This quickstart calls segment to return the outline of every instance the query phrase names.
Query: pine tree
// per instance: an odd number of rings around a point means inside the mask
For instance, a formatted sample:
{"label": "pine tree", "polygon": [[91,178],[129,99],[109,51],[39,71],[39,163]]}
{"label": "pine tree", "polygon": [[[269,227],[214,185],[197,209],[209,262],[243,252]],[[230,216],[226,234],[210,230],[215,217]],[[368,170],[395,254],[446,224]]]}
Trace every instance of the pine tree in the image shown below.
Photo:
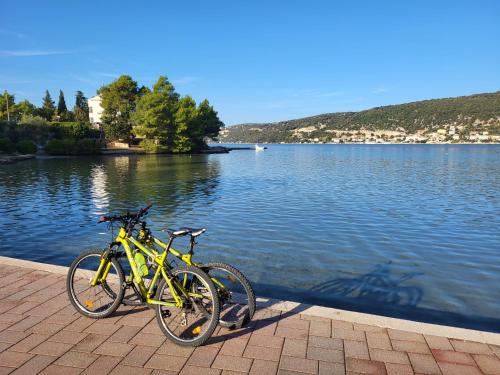
{"label": "pine tree", "polygon": [[43,99],[43,105],[41,109],[41,116],[50,121],[54,115],[55,111],[55,104],[50,95],[49,91],[47,89],[45,95]]}

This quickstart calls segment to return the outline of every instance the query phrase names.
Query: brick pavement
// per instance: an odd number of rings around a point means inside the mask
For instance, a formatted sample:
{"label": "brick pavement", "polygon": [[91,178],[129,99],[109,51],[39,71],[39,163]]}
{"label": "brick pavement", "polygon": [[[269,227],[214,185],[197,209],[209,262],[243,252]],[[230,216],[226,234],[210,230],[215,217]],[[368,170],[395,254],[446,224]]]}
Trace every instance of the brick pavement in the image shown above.
{"label": "brick pavement", "polygon": [[248,327],[235,331],[218,328],[207,345],[195,349],[176,346],[163,336],[158,327],[152,310],[141,307],[132,308],[122,307],[111,317],[103,320],[93,320],[80,316],[69,303],[66,296],[64,275],[0,263],[0,374],[81,374],[188,375],[193,374],[234,375],[253,374],[257,375],[352,374],[444,374],[500,374],[500,346],[427,335],[305,315],[299,311],[281,312],[267,308],[258,310],[253,321]]}

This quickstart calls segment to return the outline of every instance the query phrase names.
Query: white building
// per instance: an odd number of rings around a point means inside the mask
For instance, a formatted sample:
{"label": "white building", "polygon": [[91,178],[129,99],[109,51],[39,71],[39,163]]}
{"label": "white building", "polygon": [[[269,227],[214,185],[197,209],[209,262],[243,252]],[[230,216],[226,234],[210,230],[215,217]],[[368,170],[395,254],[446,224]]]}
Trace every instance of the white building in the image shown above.
{"label": "white building", "polygon": [[101,121],[101,116],[103,112],[103,108],[101,106],[101,99],[99,95],[93,97],[88,100],[89,112],[89,120],[93,128],[100,129]]}

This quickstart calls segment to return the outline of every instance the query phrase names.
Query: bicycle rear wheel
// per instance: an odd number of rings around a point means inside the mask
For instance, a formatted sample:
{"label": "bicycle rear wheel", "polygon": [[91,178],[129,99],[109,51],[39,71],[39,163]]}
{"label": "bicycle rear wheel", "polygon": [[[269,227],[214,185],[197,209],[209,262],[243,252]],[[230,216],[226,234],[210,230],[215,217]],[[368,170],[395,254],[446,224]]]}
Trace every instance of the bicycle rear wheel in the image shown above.
{"label": "bicycle rear wheel", "polygon": [[69,299],[78,312],[85,316],[98,319],[107,317],[117,310],[120,304],[124,293],[124,276],[122,268],[115,258],[110,259],[111,264],[109,272],[105,280],[95,286],[91,286],[90,282],[95,276],[102,258],[103,250],[90,250],[82,253],[73,261],[69,269],[67,277],[67,291]]}
{"label": "bicycle rear wheel", "polygon": [[221,310],[219,324],[223,327],[234,329],[240,328],[252,319],[256,309],[256,298],[252,287],[248,279],[237,269],[229,264],[218,262],[214,262],[203,265],[200,267],[207,273],[214,283],[217,289],[220,300]]}
{"label": "bicycle rear wheel", "polygon": [[[188,266],[184,268],[178,268],[171,271],[172,278],[172,282],[188,292],[189,296],[184,296],[177,286],[175,291],[183,301],[184,306],[181,308],[156,305],[156,313],[158,324],[166,336],[175,343],[182,346],[198,346],[203,344],[211,337],[218,323],[220,311],[219,301],[216,289],[213,283],[207,275],[201,270],[194,267]],[[175,303],[170,286],[162,279],[158,284],[157,292],[155,299],[165,302]]]}

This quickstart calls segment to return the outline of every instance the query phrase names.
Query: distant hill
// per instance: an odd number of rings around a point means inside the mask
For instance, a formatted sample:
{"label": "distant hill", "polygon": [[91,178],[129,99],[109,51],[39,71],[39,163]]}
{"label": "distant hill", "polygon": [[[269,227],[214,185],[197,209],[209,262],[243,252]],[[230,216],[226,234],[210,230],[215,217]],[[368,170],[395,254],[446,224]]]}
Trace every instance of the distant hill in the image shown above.
{"label": "distant hill", "polygon": [[344,112],[330,113],[298,119],[273,123],[245,124],[226,127],[220,134],[219,141],[223,143],[283,143],[360,142],[366,141],[387,142],[422,142],[499,141],[500,131],[500,92],[488,93],[451,98],[426,100],[396,105],[384,106],[357,112]]}

